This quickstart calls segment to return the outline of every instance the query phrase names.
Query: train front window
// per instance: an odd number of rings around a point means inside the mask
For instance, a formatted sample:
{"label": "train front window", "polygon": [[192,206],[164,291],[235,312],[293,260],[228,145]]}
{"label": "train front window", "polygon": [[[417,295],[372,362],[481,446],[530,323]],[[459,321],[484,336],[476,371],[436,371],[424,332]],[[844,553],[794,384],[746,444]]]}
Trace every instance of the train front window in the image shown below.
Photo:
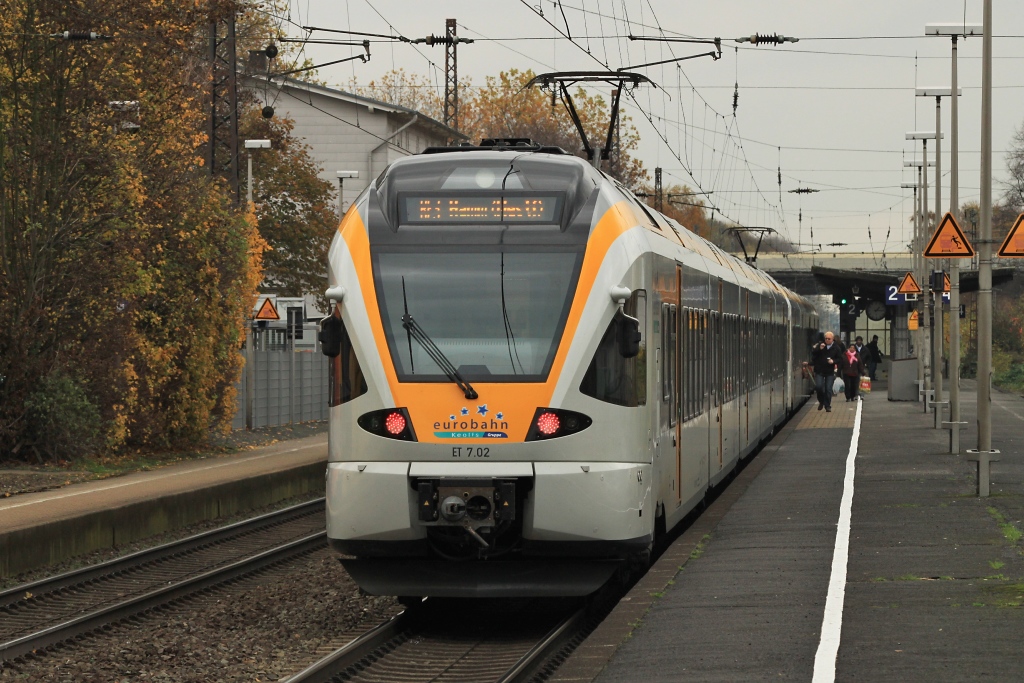
{"label": "train front window", "polygon": [[373,259],[383,325],[391,355],[400,381],[448,382],[447,377],[423,346],[413,341],[401,321],[406,312],[415,319],[452,365],[470,382],[515,381],[543,381],[548,374],[567,317],[578,275],[582,253],[574,251],[523,251],[442,253],[434,252],[378,252]]}

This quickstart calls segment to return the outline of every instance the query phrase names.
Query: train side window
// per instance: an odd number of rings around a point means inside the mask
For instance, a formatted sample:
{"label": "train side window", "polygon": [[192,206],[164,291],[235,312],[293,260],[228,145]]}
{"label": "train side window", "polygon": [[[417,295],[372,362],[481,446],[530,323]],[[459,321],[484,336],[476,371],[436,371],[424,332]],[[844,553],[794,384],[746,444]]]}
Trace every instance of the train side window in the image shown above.
{"label": "train side window", "polygon": [[366,393],[368,388],[345,325],[341,321],[340,332],[340,353],[336,356],[328,358],[328,368],[329,372],[328,389],[329,407],[337,406],[352,400]]}
{"label": "train side window", "polygon": [[647,356],[646,351],[646,291],[637,289],[623,307],[623,312],[639,320],[641,333],[640,351],[634,358],[623,358],[619,352],[618,337],[618,324],[613,316],[597,348],[579,389],[581,393],[607,403],[628,407],[635,407],[646,403]]}

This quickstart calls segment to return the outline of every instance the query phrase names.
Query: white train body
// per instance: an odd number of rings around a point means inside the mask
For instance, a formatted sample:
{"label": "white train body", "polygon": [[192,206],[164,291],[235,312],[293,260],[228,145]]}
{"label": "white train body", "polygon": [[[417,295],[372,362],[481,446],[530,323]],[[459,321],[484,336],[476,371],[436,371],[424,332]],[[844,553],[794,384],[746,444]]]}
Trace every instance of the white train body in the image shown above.
{"label": "white train body", "polygon": [[332,318],[324,320],[325,350],[333,343],[329,462],[326,485],[328,537],[351,575],[369,593],[413,596],[580,595],[596,589],[624,560],[647,553],[656,535],[674,526],[805,398],[810,388],[798,370],[818,323],[811,304],[681,226],[641,204],[625,188],[573,156],[516,150],[428,153],[396,162],[358,199],[344,218],[329,252],[329,292],[336,302]]}

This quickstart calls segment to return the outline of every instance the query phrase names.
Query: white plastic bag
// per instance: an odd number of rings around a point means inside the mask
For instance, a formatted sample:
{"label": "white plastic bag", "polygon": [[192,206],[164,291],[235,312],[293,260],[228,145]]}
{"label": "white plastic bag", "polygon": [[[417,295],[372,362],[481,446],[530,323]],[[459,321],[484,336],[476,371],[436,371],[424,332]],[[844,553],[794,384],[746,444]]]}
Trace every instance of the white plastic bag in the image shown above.
{"label": "white plastic bag", "polygon": [[833,395],[837,396],[845,391],[845,384],[841,377],[836,377],[833,384]]}

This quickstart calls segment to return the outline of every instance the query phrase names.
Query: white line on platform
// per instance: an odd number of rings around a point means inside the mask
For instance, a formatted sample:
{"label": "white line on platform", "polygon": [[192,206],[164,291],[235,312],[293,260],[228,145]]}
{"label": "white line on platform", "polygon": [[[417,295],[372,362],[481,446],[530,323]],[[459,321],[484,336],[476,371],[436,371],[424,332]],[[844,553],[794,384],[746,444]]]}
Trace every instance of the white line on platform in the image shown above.
{"label": "white line on platform", "polygon": [[813,683],[833,683],[836,676],[836,662],[840,642],[845,594],[851,524],[852,502],[854,490],[855,459],[857,454],[863,402],[858,401],[849,453],[847,459],[832,568],[821,631],[821,636],[814,662]]}
{"label": "white line on platform", "polygon": [[1022,416],[1014,411],[1006,407],[1003,403],[999,402],[995,402],[995,404],[1009,413],[1018,419],[1024,420],[1024,416]]}
{"label": "white line on platform", "polygon": [[[250,463],[254,461],[300,450],[300,448],[293,448],[288,450],[243,458],[219,463],[203,467],[185,470],[178,472],[156,475],[135,481],[124,482],[103,487],[80,491],[58,494],[35,500],[7,505],[0,504],[0,511],[18,508],[83,495],[102,492],[124,487],[147,483],[156,480],[185,475],[234,465]],[[321,444],[314,444],[303,448],[321,447]]]}

